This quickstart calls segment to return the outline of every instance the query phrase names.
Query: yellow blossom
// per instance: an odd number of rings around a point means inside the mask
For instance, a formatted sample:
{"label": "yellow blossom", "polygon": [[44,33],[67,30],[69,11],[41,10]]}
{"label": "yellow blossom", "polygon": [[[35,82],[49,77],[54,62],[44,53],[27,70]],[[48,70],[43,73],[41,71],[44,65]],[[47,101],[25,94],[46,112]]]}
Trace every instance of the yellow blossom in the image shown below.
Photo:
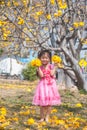
{"label": "yellow blossom", "polygon": [[14,6],[18,6],[20,4],[18,2],[14,1],[13,2]]}
{"label": "yellow blossom", "polygon": [[62,9],[66,9],[67,8],[67,4],[65,3],[61,4],[60,5],[61,10]]}
{"label": "yellow blossom", "polygon": [[78,22],[74,22],[73,25],[76,29],[77,28],[79,27],[79,23]]}
{"label": "yellow blossom", "polygon": [[79,22],[79,26],[83,27],[84,26],[84,22]]}
{"label": "yellow blossom", "polygon": [[71,27],[68,29],[71,31],[75,30]]}
{"label": "yellow blossom", "polygon": [[54,17],[58,17],[58,13],[54,13]]}
{"label": "yellow blossom", "polygon": [[48,28],[49,27],[44,27],[44,31],[45,29],[47,32]]}
{"label": "yellow blossom", "polygon": [[46,17],[49,21],[51,19],[51,15],[49,14],[47,14]]}
{"label": "yellow blossom", "polygon": [[29,41],[31,39],[28,37],[24,39],[27,41]]}
{"label": "yellow blossom", "polygon": [[11,5],[10,1],[8,1],[7,4],[8,7],[12,6]]}
{"label": "yellow blossom", "polygon": [[82,44],[87,44],[87,39],[83,39],[81,40]]}
{"label": "yellow blossom", "polygon": [[26,0],[22,0],[22,1],[25,7],[26,5],[27,7],[27,1]]}
{"label": "yellow blossom", "polygon": [[78,64],[79,64],[80,67],[84,66],[85,68],[87,65],[87,61],[85,59],[81,59]]}
{"label": "yellow blossom", "polygon": [[18,17],[18,24],[20,25],[24,24],[24,19],[20,17]]}
{"label": "yellow blossom", "polygon": [[55,0],[50,0],[50,3],[54,5],[55,4]]}
{"label": "yellow blossom", "polygon": [[58,10],[57,13],[54,13],[54,17],[58,17],[62,15],[62,11],[60,10]]}
{"label": "yellow blossom", "polygon": [[62,15],[62,11],[60,10],[58,10],[58,15],[61,16]]}
{"label": "yellow blossom", "polygon": [[40,11],[36,12],[37,17],[38,16],[41,16],[43,13],[43,11]]}
{"label": "yellow blossom", "polygon": [[0,5],[4,5],[5,4],[4,1],[0,1]]}

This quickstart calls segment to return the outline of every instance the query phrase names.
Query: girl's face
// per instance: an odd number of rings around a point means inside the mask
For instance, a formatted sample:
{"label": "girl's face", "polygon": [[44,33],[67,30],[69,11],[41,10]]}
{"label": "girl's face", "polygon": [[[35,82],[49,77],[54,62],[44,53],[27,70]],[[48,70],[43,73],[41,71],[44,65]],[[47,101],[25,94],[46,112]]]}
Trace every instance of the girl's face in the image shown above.
{"label": "girl's face", "polygon": [[46,64],[50,63],[50,58],[48,53],[46,53],[42,55],[40,59],[43,65],[48,65]]}

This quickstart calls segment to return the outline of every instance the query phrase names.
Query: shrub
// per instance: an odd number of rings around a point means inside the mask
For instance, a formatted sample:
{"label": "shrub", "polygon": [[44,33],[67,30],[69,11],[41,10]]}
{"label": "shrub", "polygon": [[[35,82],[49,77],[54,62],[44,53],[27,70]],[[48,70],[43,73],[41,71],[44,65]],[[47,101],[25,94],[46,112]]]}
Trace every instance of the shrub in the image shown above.
{"label": "shrub", "polygon": [[29,62],[24,70],[23,68],[23,71],[22,72],[24,79],[32,81],[37,79],[36,71],[36,67],[32,66]]}
{"label": "shrub", "polygon": [[2,55],[3,51],[4,50],[0,48],[0,55]]}

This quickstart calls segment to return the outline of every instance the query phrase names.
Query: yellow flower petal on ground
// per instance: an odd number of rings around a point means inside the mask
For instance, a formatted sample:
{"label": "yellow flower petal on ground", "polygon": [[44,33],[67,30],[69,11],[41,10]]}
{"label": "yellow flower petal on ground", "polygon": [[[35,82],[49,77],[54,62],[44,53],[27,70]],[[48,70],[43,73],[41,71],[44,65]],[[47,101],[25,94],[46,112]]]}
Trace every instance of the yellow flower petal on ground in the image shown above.
{"label": "yellow flower petal on ground", "polygon": [[31,89],[29,88],[26,90],[29,92],[31,92]]}
{"label": "yellow flower petal on ground", "polygon": [[59,119],[55,120],[55,121],[58,126],[60,124],[65,125],[65,121],[64,120],[60,120]]}
{"label": "yellow flower petal on ground", "polygon": [[81,130],[87,130],[87,126],[86,126]]}
{"label": "yellow flower petal on ground", "polygon": [[30,113],[34,115],[35,114],[35,110],[32,110]]}
{"label": "yellow flower petal on ground", "polygon": [[75,106],[79,108],[79,107],[82,108],[82,104],[81,103],[77,103]]}
{"label": "yellow flower petal on ground", "polygon": [[5,116],[7,112],[6,108],[2,107],[1,109],[0,107],[0,114]]}
{"label": "yellow flower petal on ground", "polygon": [[12,121],[18,122],[19,118],[18,120],[18,117],[14,117],[13,116]]}
{"label": "yellow flower petal on ground", "polygon": [[52,108],[51,113],[55,113],[59,111],[57,109],[53,109]]}
{"label": "yellow flower petal on ground", "polygon": [[26,110],[28,111],[20,111],[20,115],[24,115],[25,116],[30,114],[30,110]]}
{"label": "yellow flower petal on ground", "polygon": [[46,122],[44,121],[39,124],[42,126],[46,126]]}
{"label": "yellow flower petal on ground", "polygon": [[11,123],[8,121],[6,122],[1,124],[1,127],[5,127],[9,125]]}
{"label": "yellow flower petal on ground", "polygon": [[4,115],[0,115],[0,123],[7,121],[6,120],[5,116]]}
{"label": "yellow flower petal on ground", "polygon": [[33,118],[29,118],[27,121],[27,124],[30,125],[34,124],[35,122]]}
{"label": "yellow flower petal on ground", "polygon": [[54,115],[53,117],[52,115],[52,120],[57,120],[58,118],[58,117]]}

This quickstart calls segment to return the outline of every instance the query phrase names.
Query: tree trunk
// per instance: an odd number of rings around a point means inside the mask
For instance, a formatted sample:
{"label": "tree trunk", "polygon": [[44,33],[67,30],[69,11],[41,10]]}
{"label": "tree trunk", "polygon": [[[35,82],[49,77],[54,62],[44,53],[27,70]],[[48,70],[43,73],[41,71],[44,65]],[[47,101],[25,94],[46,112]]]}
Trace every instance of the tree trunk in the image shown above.
{"label": "tree trunk", "polygon": [[71,78],[70,79],[70,75],[69,77],[65,72],[65,86],[68,88],[72,87],[73,85],[74,87],[74,84]]}
{"label": "tree trunk", "polygon": [[87,82],[85,80],[80,68],[78,65],[76,65],[74,66],[74,70],[77,80],[77,86],[79,89],[83,89],[87,91]]}

